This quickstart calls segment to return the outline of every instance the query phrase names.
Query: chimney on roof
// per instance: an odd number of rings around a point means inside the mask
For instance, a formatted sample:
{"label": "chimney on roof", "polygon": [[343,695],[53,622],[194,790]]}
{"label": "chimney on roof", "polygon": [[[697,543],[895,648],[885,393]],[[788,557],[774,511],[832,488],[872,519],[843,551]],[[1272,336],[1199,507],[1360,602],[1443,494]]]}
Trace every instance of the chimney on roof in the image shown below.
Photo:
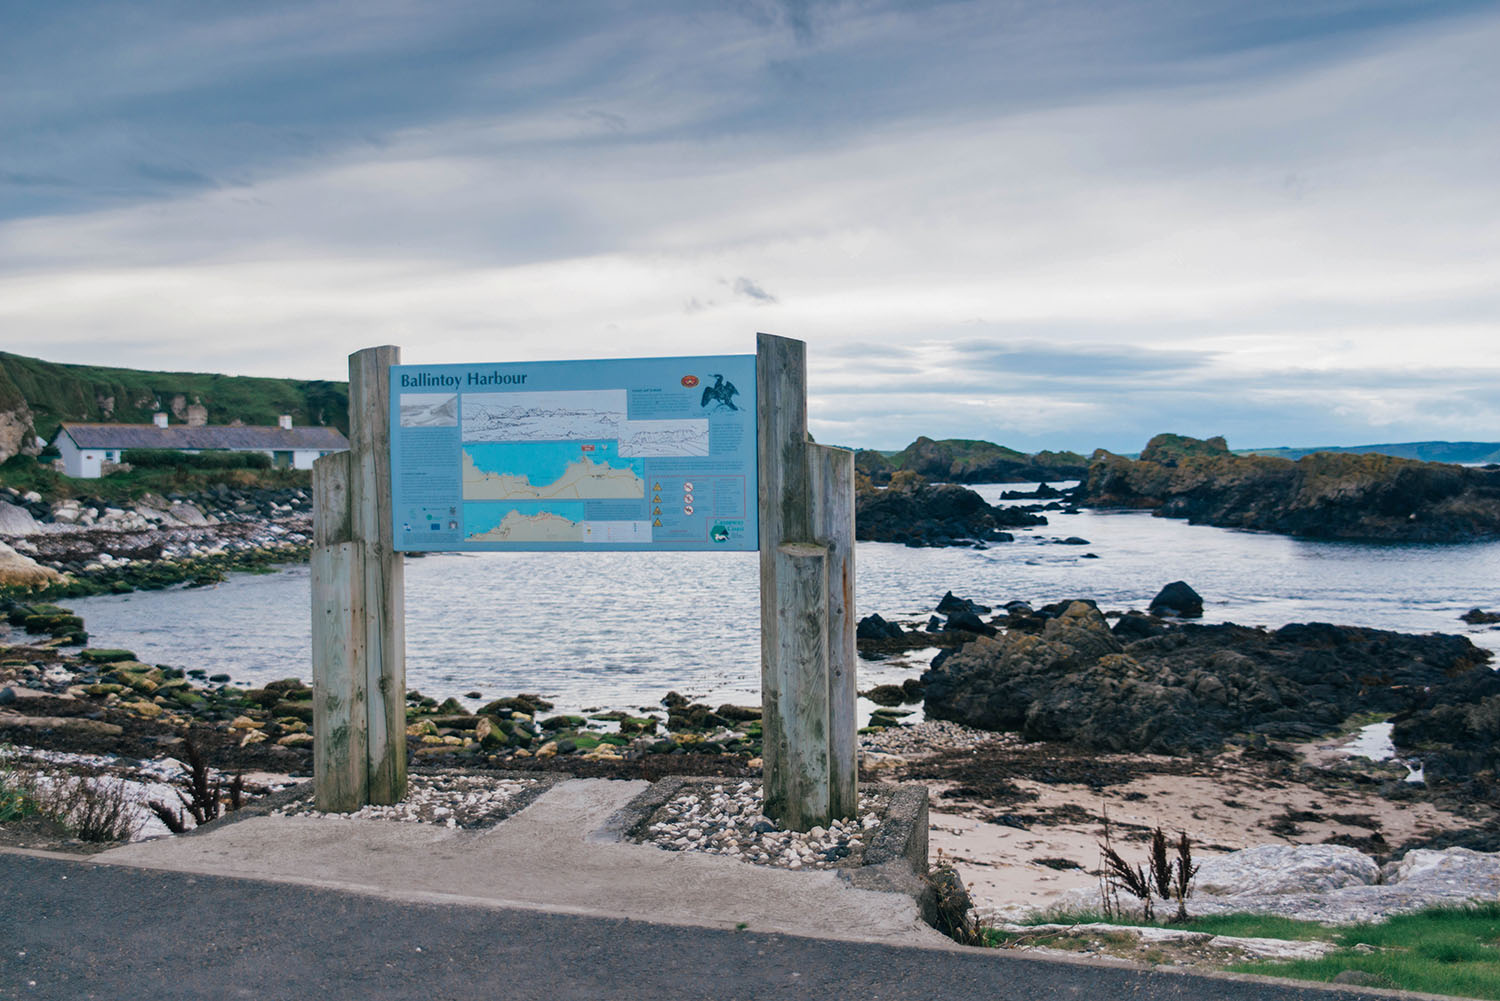
{"label": "chimney on roof", "polygon": [[156,427],[161,428],[168,428],[168,415],[164,412],[157,412],[153,414],[153,422]]}
{"label": "chimney on roof", "polygon": [[289,430],[293,428],[292,416],[288,414],[284,414],[279,417],[279,427],[282,429]]}

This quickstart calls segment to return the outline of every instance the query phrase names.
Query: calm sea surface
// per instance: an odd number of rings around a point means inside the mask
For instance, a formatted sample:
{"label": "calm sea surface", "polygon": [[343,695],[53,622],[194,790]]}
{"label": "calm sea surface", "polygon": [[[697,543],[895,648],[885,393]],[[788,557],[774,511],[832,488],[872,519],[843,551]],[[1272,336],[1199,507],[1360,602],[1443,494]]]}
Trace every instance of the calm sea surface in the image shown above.
{"label": "calm sea surface", "polygon": [[[670,688],[711,701],[758,702],[758,560],[754,553],[443,554],[407,560],[406,572],[408,686],[440,698],[478,690],[486,699],[522,691],[542,693],[564,708],[653,706]],[[1321,621],[1408,631],[1466,633],[1479,645],[1500,651],[1500,629],[1468,626],[1457,617],[1473,606],[1500,609],[1500,543],[1457,545],[1374,545],[1299,541],[1279,536],[1198,526],[1138,513],[1052,515],[1049,527],[1016,531],[1017,541],[984,549],[911,549],[893,544],[861,543],[856,554],[859,615],[925,619],[946,590],[995,606],[1017,598],[1039,603],[1090,596],[1106,609],[1144,608],[1162,584],[1187,580],[1205,599],[1205,621],[1277,626],[1290,622]],[[255,685],[291,675],[310,679],[308,570],[304,564],[270,575],[238,575],[216,587],[88,598],[67,602],[85,618],[93,645],[126,647],[148,662],[203,669]],[[861,663],[861,687],[914,675],[926,657]],[[1070,535],[1088,539],[1089,546],[1061,546],[1053,541]],[[975,487],[992,503],[1008,485]]]}

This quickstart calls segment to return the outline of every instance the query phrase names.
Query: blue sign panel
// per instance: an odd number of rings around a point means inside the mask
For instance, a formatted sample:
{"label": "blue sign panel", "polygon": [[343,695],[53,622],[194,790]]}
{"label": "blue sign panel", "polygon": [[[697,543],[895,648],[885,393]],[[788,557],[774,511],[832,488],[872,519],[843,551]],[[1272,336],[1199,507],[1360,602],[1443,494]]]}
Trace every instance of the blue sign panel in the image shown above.
{"label": "blue sign panel", "polygon": [[390,370],[391,469],[395,548],[402,551],[751,550],[758,549],[755,355],[458,365],[393,366]]}

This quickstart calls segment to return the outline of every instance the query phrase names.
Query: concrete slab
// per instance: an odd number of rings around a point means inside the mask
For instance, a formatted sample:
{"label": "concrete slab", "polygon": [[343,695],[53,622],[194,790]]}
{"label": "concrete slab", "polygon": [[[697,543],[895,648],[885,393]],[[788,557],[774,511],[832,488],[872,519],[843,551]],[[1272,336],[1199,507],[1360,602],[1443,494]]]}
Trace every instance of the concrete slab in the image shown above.
{"label": "concrete slab", "polygon": [[620,840],[619,829],[607,821],[648,786],[648,782],[574,778],[556,785],[518,813],[488,830],[468,831],[395,821],[257,816],[191,836],[136,843],[93,856],[95,863],[257,879],[360,892],[391,899],[539,910],[718,928],[738,928],[844,940],[950,947],[954,944],[922,921],[916,902],[906,894],[858,888],[831,872],[791,872],[692,852],[669,852]]}

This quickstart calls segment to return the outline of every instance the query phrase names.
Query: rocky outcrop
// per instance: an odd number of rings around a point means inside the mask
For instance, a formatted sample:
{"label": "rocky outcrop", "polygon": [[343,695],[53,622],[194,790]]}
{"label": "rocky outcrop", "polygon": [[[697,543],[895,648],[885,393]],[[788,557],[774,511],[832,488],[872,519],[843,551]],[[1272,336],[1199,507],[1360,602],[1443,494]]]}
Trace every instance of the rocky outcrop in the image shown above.
{"label": "rocky outcrop", "polygon": [[975,491],[953,484],[931,484],[903,472],[894,478],[892,486],[885,489],[868,488],[857,491],[855,522],[856,540],[898,542],[917,547],[961,545],[1010,540],[1003,528],[1046,524],[1046,518],[1013,508],[991,507]]}
{"label": "rocky outcrop", "polygon": [[33,455],[39,454],[42,445],[37,441],[34,427],[34,416],[23,394],[10,377],[4,363],[0,360],[0,463],[20,454]]}
{"label": "rocky outcrop", "polygon": [[31,558],[19,553],[4,542],[0,542],[0,588],[38,589],[61,583],[63,579],[61,574],[50,568],[41,565]]}
{"label": "rocky outcrop", "polygon": [[897,468],[906,469],[932,480],[963,483],[992,483],[1079,479],[1086,474],[1087,464],[1084,457],[1075,453],[1044,451],[1031,455],[986,441],[957,439],[937,440],[921,437],[891,459]]}
{"label": "rocky outcrop", "polygon": [[[1307,739],[1327,733],[1356,712],[1415,713],[1471,704],[1468,687],[1490,684],[1489,655],[1462,636],[1416,635],[1323,624],[1293,624],[1272,632],[1227,624],[1162,626],[1161,634],[1133,640],[1114,634],[1095,606],[1077,600],[1035,633],[1009,629],[1003,636],[974,639],[922,676],[928,716],[991,730],[1018,731],[1028,739],[1062,741],[1101,751],[1148,751],[1175,754],[1215,751],[1232,735],[1248,731],[1274,738]],[[1487,732],[1488,717],[1481,714],[1475,736]]]}
{"label": "rocky outcrop", "polygon": [[1150,509],[1162,516],[1227,527],[1253,529],[1314,538],[1383,541],[1455,542],[1500,537],[1500,469],[1481,469],[1401,459],[1379,454],[1314,453],[1296,461],[1261,455],[1233,455],[1220,437],[1206,441],[1161,434],[1151,440],[1138,461],[1099,450],[1091,460],[1081,500],[1089,506]]}

